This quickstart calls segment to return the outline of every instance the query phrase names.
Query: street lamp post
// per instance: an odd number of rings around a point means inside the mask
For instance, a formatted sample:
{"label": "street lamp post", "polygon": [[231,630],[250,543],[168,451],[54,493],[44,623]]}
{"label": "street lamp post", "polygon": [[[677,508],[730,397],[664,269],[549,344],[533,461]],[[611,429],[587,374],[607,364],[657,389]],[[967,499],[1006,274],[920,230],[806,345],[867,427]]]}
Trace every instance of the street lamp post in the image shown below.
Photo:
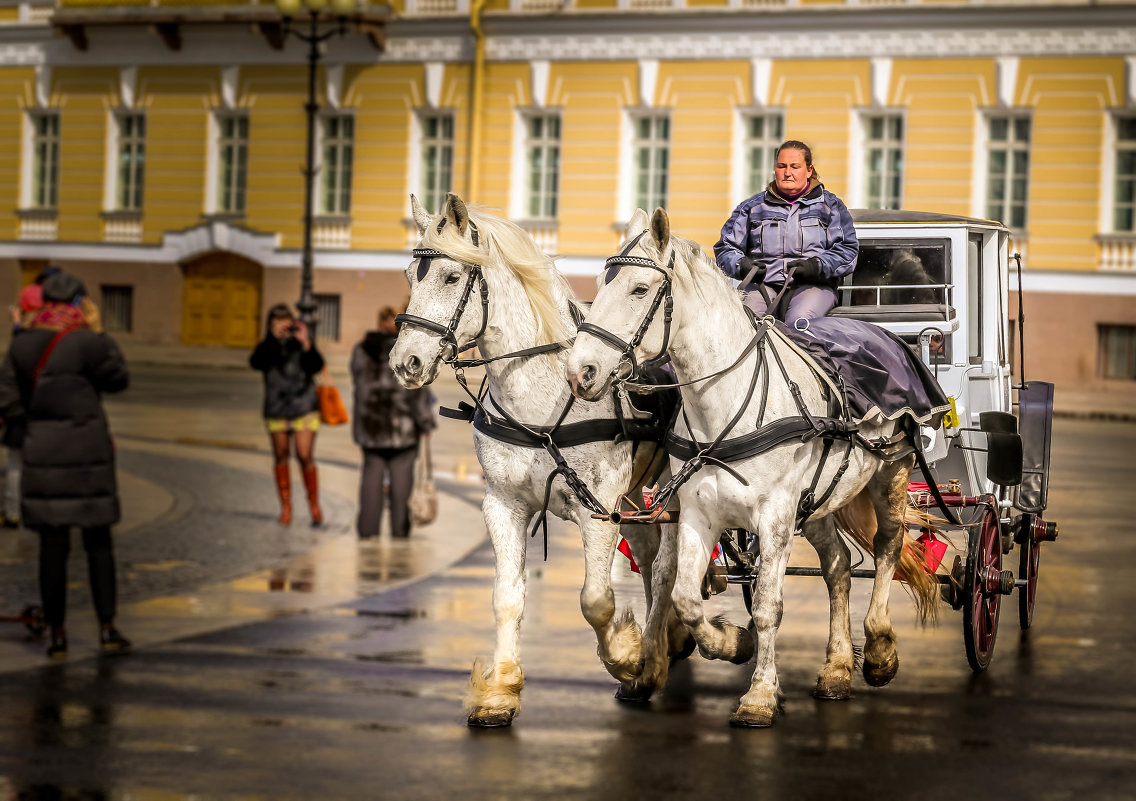
{"label": "street lamp post", "polygon": [[[346,34],[347,16],[355,9],[356,0],[330,0],[330,6],[338,21],[337,27],[320,33],[321,14],[328,8],[329,0],[276,0],[276,6],[284,21],[284,31],[308,45],[308,95],[305,107],[307,114],[307,137],[306,144],[303,246],[301,261],[301,293],[297,305],[301,321],[306,325],[314,339],[315,312],[317,305],[312,294],[312,278],[313,262],[312,243],[314,182],[317,169],[315,163],[315,127],[319,106],[316,99],[316,87],[317,65],[323,53],[323,43],[334,36]],[[302,10],[308,13],[308,32],[291,28],[292,18]]]}

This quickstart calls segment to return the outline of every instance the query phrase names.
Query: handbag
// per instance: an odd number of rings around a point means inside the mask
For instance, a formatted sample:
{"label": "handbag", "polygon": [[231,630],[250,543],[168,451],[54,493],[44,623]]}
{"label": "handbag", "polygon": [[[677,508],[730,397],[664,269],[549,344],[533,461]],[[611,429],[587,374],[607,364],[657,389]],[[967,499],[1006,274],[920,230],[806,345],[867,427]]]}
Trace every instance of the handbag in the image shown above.
{"label": "handbag", "polygon": [[408,503],[410,517],[412,524],[418,526],[430,524],[436,519],[438,510],[438,496],[433,474],[429,437],[420,437],[418,449],[419,451],[415,466],[413,484]]}
{"label": "handbag", "polygon": [[334,426],[345,424],[350,420],[338,389],[334,384],[329,370],[325,367],[318,375],[316,381],[316,388],[321,422],[327,425]]}

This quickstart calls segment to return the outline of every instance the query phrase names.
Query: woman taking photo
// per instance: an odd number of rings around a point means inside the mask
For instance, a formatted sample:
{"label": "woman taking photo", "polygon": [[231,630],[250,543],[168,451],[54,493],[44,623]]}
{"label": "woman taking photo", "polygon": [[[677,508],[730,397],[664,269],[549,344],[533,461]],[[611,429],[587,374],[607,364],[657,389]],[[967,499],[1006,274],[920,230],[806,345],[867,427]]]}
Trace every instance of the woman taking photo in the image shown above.
{"label": "woman taking photo", "polygon": [[[779,147],[774,164],[774,179],[764,190],[738,205],[723,227],[714,251],[719,268],[727,275],[740,281],[746,305],[760,316],[770,314],[799,328],[798,321],[824,317],[837,302],[836,287],[840,279],[854,271],[858,254],[858,243],[850,213],[842,201],[821,185],[808,144],[790,139]],[[767,306],[784,289],[780,302],[771,311]]]}
{"label": "woman taking photo", "polygon": [[279,522],[286,525],[292,522],[291,487],[289,459],[293,440],[307,495],[313,528],[323,522],[318,496],[318,476],[313,454],[315,437],[320,423],[318,398],[314,378],[324,367],[324,360],[314,345],[306,325],[296,320],[287,304],[276,304],[268,312],[265,338],[254,349],[249,361],[252,368],[262,372],[264,377],[263,414],[271,441],[275,463],[275,476],[282,509]]}

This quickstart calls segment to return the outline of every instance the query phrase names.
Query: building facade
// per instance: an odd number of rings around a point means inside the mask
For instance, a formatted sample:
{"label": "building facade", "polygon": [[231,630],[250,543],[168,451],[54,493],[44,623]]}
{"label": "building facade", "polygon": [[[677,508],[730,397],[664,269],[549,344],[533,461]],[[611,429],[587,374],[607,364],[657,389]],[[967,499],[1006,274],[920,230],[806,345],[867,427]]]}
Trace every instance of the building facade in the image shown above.
{"label": "building facade", "polygon": [[[821,179],[851,207],[902,208],[999,219],[1013,230],[1013,249],[1023,254],[1028,374],[1071,386],[1136,394],[1136,5],[1123,3],[913,0],[397,0],[390,6],[359,5],[318,61],[314,207],[315,289],[324,348],[347,350],[373,323],[378,306],[403,302],[412,228],[409,192],[434,211],[450,189],[522,223],[588,298],[604,258],[613,252],[635,207],[666,206],[677,229],[710,249],[733,206],[768,183],[774,147],[786,137],[810,142]],[[261,334],[266,307],[299,297],[303,225],[307,66],[305,45],[289,37],[270,4],[2,0],[0,12],[0,168],[0,284],[11,297],[49,261],[83,276],[117,336],[138,341],[250,347]]]}

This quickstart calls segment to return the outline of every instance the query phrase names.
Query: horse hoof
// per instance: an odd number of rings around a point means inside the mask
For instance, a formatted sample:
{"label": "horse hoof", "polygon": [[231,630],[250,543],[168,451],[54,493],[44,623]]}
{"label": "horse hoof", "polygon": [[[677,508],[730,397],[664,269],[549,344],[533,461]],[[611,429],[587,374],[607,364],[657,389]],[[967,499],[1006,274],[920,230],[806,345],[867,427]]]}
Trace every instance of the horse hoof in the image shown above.
{"label": "horse hoof", "polygon": [[516,713],[511,710],[496,710],[484,709],[475,711],[468,716],[467,723],[470,728],[500,728],[510,726]]}
{"label": "horse hoof", "polygon": [[626,686],[621,684],[616,690],[614,696],[616,700],[622,703],[633,704],[645,704],[649,702],[653,692],[653,688],[645,686],[639,685]]}
{"label": "horse hoof", "polygon": [[869,686],[880,687],[887,685],[894,677],[898,671],[899,663],[898,655],[894,654],[878,665],[865,661],[863,667],[863,675]]}
{"label": "horse hoof", "polygon": [[753,658],[755,651],[755,646],[754,641],[747,630],[739,627],[735,627],[735,652],[732,658],[728,659],[731,663],[740,665],[748,663]]}
{"label": "horse hoof", "polygon": [[833,677],[823,676],[818,678],[817,684],[812,695],[819,700],[848,700],[851,695],[851,680],[850,676]]}
{"label": "horse hoof", "polygon": [[747,728],[766,728],[773,725],[774,715],[774,709],[767,707],[740,707],[730,716],[729,723],[732,727]]}
{"label": "horse hoof", "polygon": [[687,636],[680,650],[673,654],[670,658],[670,662],[672,666],[679,661],[689,658],[694,652],[697,646],[693,636]]}

